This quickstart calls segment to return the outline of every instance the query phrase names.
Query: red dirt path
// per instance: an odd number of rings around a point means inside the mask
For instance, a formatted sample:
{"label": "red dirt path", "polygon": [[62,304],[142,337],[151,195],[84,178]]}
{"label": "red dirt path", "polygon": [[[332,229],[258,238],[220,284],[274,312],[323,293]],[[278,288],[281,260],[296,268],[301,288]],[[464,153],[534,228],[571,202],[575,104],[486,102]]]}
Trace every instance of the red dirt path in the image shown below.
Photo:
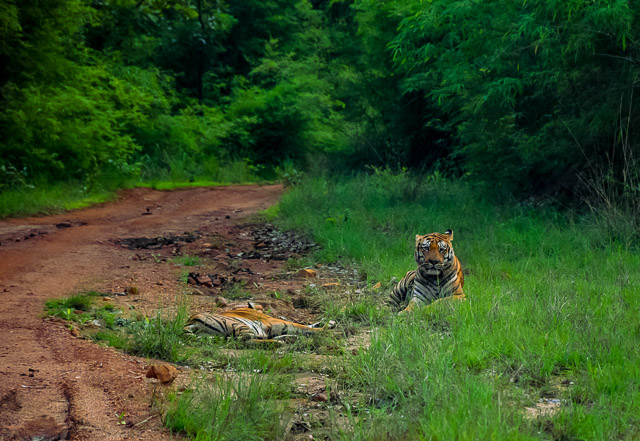
{"label": "red dirt path", "polygon": [[[123,192],[116,202],[60,215],[0,221],[0,439],[19,440],[41,439],[104,440],[170,440],[170,434],[161,427],[160,418],[155,418],[136,426],[152,415],[152,386],[144,377],[146,360],[100,347],[89,341],[73,337],[62,321],[43,319],[43,303],[47,298],[63,297],[80,290],[110,287],[121,288],[127,283],[139,286],[141,291],[156,293],[158,302],[169,301],[174,292],[166,277],[140,262],[132,261],[132,251],[113,244],[114,239],[145,236],[151,237],[197,230],[212,234],[234,225],[239,217],[264,209],[276,202],[282,191],[282,186],[264,186],[199,188],[165,192],[141,188]],[[123,411],[129,426],[121,425],[118,417]],[[71,227],[55,227],[61,222],[69,222]]]}

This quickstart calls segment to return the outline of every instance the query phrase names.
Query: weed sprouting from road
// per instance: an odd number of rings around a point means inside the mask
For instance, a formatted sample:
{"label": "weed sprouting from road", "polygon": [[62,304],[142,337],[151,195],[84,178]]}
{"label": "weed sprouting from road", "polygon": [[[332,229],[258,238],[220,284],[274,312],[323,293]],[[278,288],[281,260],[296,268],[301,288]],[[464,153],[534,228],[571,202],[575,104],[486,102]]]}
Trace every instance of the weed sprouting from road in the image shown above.
{"label": "weed sprouting from road", "polygon": [[201,264],[201,258],[197,256],[187,255],[182,255],[184,256],[180,256],[170,259],[170,262],[178,265],[185,266],[197,266]]}

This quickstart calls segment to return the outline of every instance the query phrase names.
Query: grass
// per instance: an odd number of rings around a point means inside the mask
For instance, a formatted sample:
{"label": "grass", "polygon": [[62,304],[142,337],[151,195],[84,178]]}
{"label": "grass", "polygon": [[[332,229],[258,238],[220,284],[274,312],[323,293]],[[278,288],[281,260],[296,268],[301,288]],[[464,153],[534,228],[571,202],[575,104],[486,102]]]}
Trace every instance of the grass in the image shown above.
{"label": "grass", "polygon": [[284,410],[283,399],[287,398],[291,389],[290,383],[285,377],[268,374],[243,374],[234,376],[216,376],[213,381],[199,382],[179,395],[173,393],[169,398],[169,404],[166,412],[165,425],[175,431],[186,434],[190,439],[203,441],[280,439],[287,421],[282,415]]}
{"label": "grass", "polygon": [[45,302],[45,313],[48,315],[62,318],[77,323],[84,324],[92,320],[100,320],[106,327],[111,328],[114,326],[117,316],[122,312],[115,308],[112,304],[108,303],[95,304],[95,300],[103,294],[94,291],[90,291],[70,296],[71,297],[60,299],[52,299]]}
{"label": "grass", "polygon": [[235,282],[226,284],[221,292],[221,295],[230,300],[250,299],[254,296],[251,292],[246,289],[246,281],[243,280]]}
{"label": "grass", "polygon": [[133,321],[129,326],[127,332],[131,337],[128,343],[127,351],[133,354],[151,358],[161,359],[179,363],[189,358],[190,351],[184,347],[183,336],[183,327],[188,317],[188,311],[186,302],[179,300],[176,313],[166,319],[159,310],[154,317],[150,319],[145,317],[141,320]]}
{"label": "grass", "polygon": [[59,317],[69,321],[84,325],[90,322],[97,324],[87,331],[87,335],[94,340],[139,356],[162,359],[173,362],[182,362],[189,358],[193,351],[185,345],[183,327],[187,319],[188,306],[183,299],[177,301],[177,307],[174,313],[167,316],[159,310],[153,318],[143,317],[129,317],[109,303],[95,301],[103,294],[93,292],[74,294],[68,298],[52,299],[45,302],[45,311],[47,315]]}
{"label": "grass", "polygon": [[172,263],[183,266],[197,266],[201,265],[201,258],[197,256],[189,255],[184,255],[172,258],[169,261]]}
{"label": "grass", "polygon": [[[640,350],[637,343],[640,332],[640,257],[628,244],[617,242],[585,218],[575,218],[551,210],[495,205],[464,184],[415,178],[403,173],[380,172],[344,180],[312,178],[285,194],[275,214],[281,227],[307,231],[323,248],[316,257],[328,262],[337,260],[357,264],[371,285],[379,281],[386,283],[413,268],[413,242],[415,234],[454,229],[454,248],[466,271],[465,286],[468,302],[424,309],[411,316],[379,319],[363,299],[335,313],[365,319],[378,326],[369,349],[347,357],[343,381],[362,398],[352,409],[350,428],[334,433],[334,438],[371,440],[382,439],[561,439],[568,440],[637,439],[640,435]],[[562,403],[557,414],[526,418],[525,407],[535,407],[540,398],[557,398]],[[565,379],[571,386],[559,386]]]}
{"label": "grass", "polygon": [[148,187],[159,190],[171,190],[181,188],[233,185],[246,185],[266,182],[255,174],[251,166],[244,161],[236,161],[216,168],[214,173],[199,169],[190,170],[186,164],[173,163],[170,171],[164,166],[145,167],[141,175],[125,175],[115,172],[108,172],[96,177],[90,185],[79,181],[57,182],[37,182],[33,185],[24,185],[17,188],[0,190],[0,219],[11,217],[48,214],[79,209],[115,199],[118,190],[125,188]]}
{"label": "grass", "polygon": [[82,208],[114,199],[116,194],[115,189],[86,190],[80,183],[58,183],[48,185],[12,190],[7,190],[0,192],[0,219],[10,217],[26,216],[38,214],[49,214]]}
{"label": "grass", "polygon": [[155,180],[136,183],[135,187],[146,187],[158,190],[172,190],[181,188],[204,187],[211,187],[231,185],[250,185],[261,181],[252,180],[235,182],[233,181],[222,182],[198,179],[200,180],[186,181],[169,181]]}

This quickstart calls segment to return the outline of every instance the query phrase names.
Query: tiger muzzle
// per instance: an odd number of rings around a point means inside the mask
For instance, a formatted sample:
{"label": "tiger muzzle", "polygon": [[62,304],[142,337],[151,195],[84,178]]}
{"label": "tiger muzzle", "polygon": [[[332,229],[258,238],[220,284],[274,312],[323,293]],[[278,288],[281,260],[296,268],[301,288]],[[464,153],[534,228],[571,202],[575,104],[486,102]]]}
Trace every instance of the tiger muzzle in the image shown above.
{"label": "tiger muzzle", "polygon": [[432,276],[441,274],[444,268],[444,264],[442,263],[432,264],[434,263],[425,263],[421,265],[420,265],[418,269],[420,273],[424,276]]}

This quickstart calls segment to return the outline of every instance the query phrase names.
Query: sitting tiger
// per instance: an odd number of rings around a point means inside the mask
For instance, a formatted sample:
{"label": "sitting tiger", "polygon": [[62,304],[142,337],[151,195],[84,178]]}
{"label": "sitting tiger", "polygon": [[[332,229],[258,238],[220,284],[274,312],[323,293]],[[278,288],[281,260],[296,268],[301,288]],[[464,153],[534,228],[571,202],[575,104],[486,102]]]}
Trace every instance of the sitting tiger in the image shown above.
{"label": "sitting tiger", "polygon": [[231,310],[215,314],[207,313],[199,313],[191,316],[184,327],[184,332],[195,333],[199,332],[226,337],[233,337],[243,340],[259,340],[265,342],[274,342],[285,337],[295,335],[310,335],[334,327],[336,322],[331,321],[326,325],[321,327],[318,323],[308,326],[272,317],[260,311],[262,307],[249,302],[247,307],[238,307]]}
{"label": "sitting tiger", "polygon": [[391,295],[390,304],[392,308],[406,312],[444,298],[451,297],[455,299],[466,299],[463,290],[464,279],[461,265],[453,250],[451,243],[453,239],[453,230],[447,230],[444,234],[436,233],[424,235],[416,235],[415,260],[418,266],[416,270],[409,271],[394,288]]}

